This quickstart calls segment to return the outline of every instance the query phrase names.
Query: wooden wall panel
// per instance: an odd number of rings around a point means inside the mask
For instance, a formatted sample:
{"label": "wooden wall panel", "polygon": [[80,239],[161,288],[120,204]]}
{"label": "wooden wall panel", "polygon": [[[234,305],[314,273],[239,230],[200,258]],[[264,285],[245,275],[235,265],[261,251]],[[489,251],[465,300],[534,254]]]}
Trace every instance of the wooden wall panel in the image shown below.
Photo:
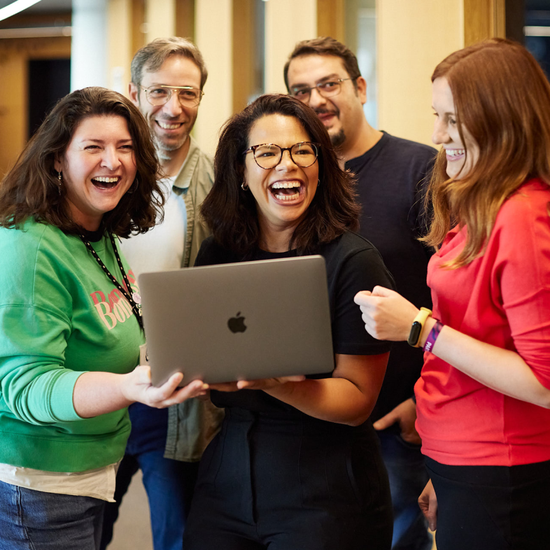
{"label": "wooden wall panel", "polygon": [[27,140],[28,112],[28,99],[27,95],[28,77],[28,63],[30,59],[45,59],[70,58],[71,46],[71,37],[56,37],[51,38],[7,39],[0,40],[0,87],[0,179],[13,165],[23,148]]}
{"label": "wooden wall panel", "polygon": [[143,26],[145,22],[145,0],[132,0],[131,11],[131,44],[132,56],[142,47],[146,44],[144,28]]}
{"label": "wooden wall panel", "polygon": [[317,36],[330,36],[344,43],[346,38],[345,33],[345,18],[346,0],[317,0]]}
{"label": "wooden wall panel", "polygon": [[178,36],[191,39],[194,43],[195,39],[195,0],[176,0],[175,8],[176,12],[175,16],[176,34]]}
{"label": "wooden wall panel", "polygon": [[505,11],[506,11],[505,0],[464,0],[464,45],[467,46],[485,39],[493,37],[505,37],[506,30]]}
{"label": "wooden wall panel", "polygon": [[254,60],[253,53],[256,47],[255,40],[255,0],[233,0],[233,45],[232,58],[233,80],[233,103],[232,108],[234,113],[242,110],[247,105],[248,99],[254,88]]}

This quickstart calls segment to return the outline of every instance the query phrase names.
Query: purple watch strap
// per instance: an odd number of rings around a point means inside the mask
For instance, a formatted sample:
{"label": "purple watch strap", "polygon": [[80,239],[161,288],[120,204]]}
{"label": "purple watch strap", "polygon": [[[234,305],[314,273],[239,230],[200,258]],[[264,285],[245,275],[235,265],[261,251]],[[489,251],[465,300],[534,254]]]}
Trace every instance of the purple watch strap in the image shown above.
{"label": "purple watch strap", "polygon": [[440,321],[436,320],[436,323],[430,332],[427,338],[423,347],[423,350],[429,352],[432,350],[438,337],[440,332],[444,325]]}

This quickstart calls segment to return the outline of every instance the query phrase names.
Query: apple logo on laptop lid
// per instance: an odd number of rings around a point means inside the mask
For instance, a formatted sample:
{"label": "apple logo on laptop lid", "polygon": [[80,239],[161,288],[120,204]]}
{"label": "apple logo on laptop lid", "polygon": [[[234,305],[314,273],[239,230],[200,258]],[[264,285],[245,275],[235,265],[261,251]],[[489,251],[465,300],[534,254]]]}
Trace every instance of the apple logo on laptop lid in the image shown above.
{"label": "apple logo on laptop lid", "polygon": [[235,317],[231,317],[228,321],[227,324],[232,333],[236,333],[245,332],[247,328],[244,322],[245,318],[246,317],[242,316],[240,310]]}

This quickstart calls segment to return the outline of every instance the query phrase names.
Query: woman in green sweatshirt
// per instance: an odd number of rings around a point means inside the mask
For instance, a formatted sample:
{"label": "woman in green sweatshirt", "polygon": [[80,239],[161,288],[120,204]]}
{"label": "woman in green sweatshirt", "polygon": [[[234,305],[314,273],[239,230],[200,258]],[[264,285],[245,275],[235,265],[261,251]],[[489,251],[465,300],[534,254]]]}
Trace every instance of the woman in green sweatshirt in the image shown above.
{"label": "woman in green sweatshirt", "polygon": [[199,380],[179,390],[182,374],[175,375],[159,389],[151,386],[148,367],[139,366],[139,346],[144,343],[139,294],[134,275],[120,253],[116,239],[151,229],[161,206],[157,184],[158,164],[146,121],[132,103],[118,93],[100,88],[87,88],[69,94],[55,106],[0,185],[0,549],[96,549],[99,543],[104,502],[113,500],[117,462],[122,458],[130,428],[126,407],[136,401],[163,408],[204,392]]}

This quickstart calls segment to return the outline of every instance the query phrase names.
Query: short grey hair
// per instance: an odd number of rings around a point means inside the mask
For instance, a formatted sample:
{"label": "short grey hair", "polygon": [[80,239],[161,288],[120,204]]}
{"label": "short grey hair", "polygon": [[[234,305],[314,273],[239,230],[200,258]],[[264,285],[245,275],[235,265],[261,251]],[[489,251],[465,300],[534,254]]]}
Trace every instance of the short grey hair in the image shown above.
{"label": "short grey hair", "polygon": [[170,37],[166,38],[157,38],[142,48],[135,54],[131,63],[131,81],[136,85],[140,87],[144,70],[153,72],[159,70],[168,57],[174,55],[178,55],[189,59],[195,63],[200,70],[201,74],[201,80],[200,89],[202,90],[207,80],[208,72],[203,58],[201,53],[194,43],[188,39],[179,37]]}

